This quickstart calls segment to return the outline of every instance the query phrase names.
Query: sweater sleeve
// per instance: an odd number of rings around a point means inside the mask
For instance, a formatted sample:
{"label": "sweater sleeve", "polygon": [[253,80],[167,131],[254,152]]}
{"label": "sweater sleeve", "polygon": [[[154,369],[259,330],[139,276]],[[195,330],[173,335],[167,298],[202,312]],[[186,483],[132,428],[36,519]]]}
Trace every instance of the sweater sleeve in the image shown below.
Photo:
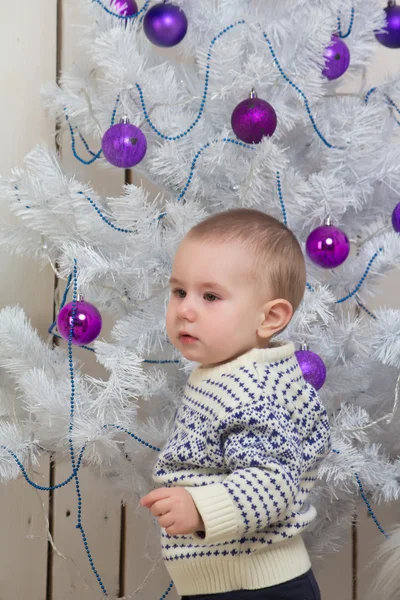
{"label": "sweater sleeve", "polygon": [[[293,412],[289,407],[276,402],[272,396],[268,398],[263,397],[226,413],[216,426],[222,442],[225,463],[228,474],[223,482],[199,487],[186,488],[191,494],[205,525],[204,542],[209,543],[260,531],[278,521],[295,499],[299,491],[300,476],[314,467],[326,453],[329,446],[329,432],[325,412],[318,403],[311,408],[306,402],[297,419],[293,417]],[[319,414],[315,413],[319,406]]]}

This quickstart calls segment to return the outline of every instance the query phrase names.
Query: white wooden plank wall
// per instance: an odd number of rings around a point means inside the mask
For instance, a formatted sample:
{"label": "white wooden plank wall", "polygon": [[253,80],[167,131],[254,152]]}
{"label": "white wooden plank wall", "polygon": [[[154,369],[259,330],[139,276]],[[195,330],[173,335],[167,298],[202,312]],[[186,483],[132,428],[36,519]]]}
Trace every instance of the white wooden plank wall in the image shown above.
{"label": "white wooden plank wall", "polygon": [[[24,1],[16,4],[0,0],[0,80],[1,84],[0,101],[0,129],[2,138],[0,154],[0,175],[8,175],[13,166],[21,165],[22,158],[35,144],[42,140],[52,143],[51,128],[40,105],[39,90],[41,81],[54,79],[56,70],[56,3],[52,0]],[[39,494],[21,480],[8,486],[0,486],[0,596],[2,600],[21,599],[44,600],[46,591],[47,545],[43,523],[48,511],[48,499],[45,493]],[[18,302],[25,310],[42,335],[46,336],[47,327],[52,315],[52,303],[53,277],[51,269],[39,272],[35,263],[27,258],[12,257],[5,251],[0,249],[1,306]],[[48,461],[43,461],[40,471],[31,475],[40,485],[48,485]],[[1,219],[10,220],[6,207],[1,205]]]}
{"label": "white wooden plank wall", "polygon": [[[56,491],[50,512],[47,493],[38,494],[22,480],[6,486],[0,486],[0,600],[96,600],[103,598],[85,554],[79,532],[75,529],[77,500],[74,484]],[[36,144],[44,140],[52,146],[54,125],[46,116],[40,105],[39,90],[42,83],[56,78],[57,22],[57,5],[59,9],[60,68],[67,70],[73,61],[80,62],[76,42],[80,32],[74,26],[80,23],[75,1],[66,0],[22,0],[14,4],[6,0],[0,0],[2,18],[0,24],[0,74],[2,86],[0,118],[3,146],[0,156],[0,175],[7,175],[12,167],[21,164],[23,156]],[[83,522],[96,567],[111,598],[122,596],[130,597],[140,586],[153,565],[149,555],[154,557],[154,549],[146,548],[148,522],[134,504],[122,512],[120,500],[99,477],[84,469],[80,476],[83,500]],[[53,303],[53,276],[50,268],[40,272],[30,259],[10,257],[4,250],[0,252],[0,270],[3,284],[0,294],[0,306],[20,303],[44,337],[52,319]],[[352,533],[349,527],[347,546],[340,553],[315,561],[315,569],[322,588],[324,600],[356,600],[352,583]],[[375,541],[380,535],[360,504],[356,544],[357,600],[367,600],[370,583],[369,566]],[[92,180],[98,191],[109,196],[120,194],[125,174],[117,169],[97,170],[96,166],[84,167],[71,156],[69,137],[65,133],[61,140],[63,165],[84,181]],[[138,600],[157,600],[168,586],[169,578],[161,563],[147,580],[146,586],[133,596]],[[368,78],[375,86],[389,69],[395,70],[400,67],[399,54],[380,47]],[[385,527],[400,520],[399,504],[376,511]],[[398,273],[385,286],[385,304],[398,305]],[[78,354],[91,374],[101,374],[92,354],[82,351]],[[56,552],[48,552],[45,522],[46,517],[51,519]],[[53,473],[56,482],[63,480],[70,471],[68,462],[55,465]],[[43,485],[49,485],[49,463],[45,461],[34,478]],[[6,207],[1,206],[2,218],[10,219]],[[109,332],[112,323],[106,323],[104,336]],[[169,598],[177,597],[173,591]]]}

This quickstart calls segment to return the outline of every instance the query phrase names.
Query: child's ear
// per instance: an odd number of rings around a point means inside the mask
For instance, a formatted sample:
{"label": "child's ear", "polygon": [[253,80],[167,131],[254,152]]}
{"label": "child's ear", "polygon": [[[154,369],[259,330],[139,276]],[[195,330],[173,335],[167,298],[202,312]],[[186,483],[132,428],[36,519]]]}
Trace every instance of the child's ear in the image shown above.
{"label": "child's ear", "polygon": [[281,299],[277,299],[264,304],[263,311],[262,322],[257,331],[260,338],[268,339],[280,332],[287,326],[291,319],[293,314],[293,307],[287,300]]}

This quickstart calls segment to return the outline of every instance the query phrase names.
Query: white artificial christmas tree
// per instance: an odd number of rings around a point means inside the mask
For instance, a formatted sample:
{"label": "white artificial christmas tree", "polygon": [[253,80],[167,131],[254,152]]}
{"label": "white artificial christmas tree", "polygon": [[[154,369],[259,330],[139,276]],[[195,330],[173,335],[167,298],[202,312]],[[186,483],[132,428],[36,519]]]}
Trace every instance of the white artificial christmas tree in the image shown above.
{"label": "white artificial christmas tree", "polygon": [[[307,237],[329,217],[351,240],[351,255],[335,269],[325,269],[307,260],[308,282],[304,300],[284,336],[320,355],[327,367],[327,378],[320,394],[331,418],[333,450],[320,467],[321,480],[312,497],[319,515],[306,539],[311,550],[319,554],[339,545],[354,511],[358,492],[367,504],[394,501],[400,497],[399,424],[400,312],[392,309],[368,310],[368,298],[375,293],[381,277],[400,261],[400,238],[391,221],[400,191],[400,146],[397,139],[400,117],[400,79],[392,79],[376,89],[361,88],[358,94],[339,94],[340,79],[330,80],[324,73],[327,49],[335,31],[351,52],[347,76],[360,76],[367,67],[377,43],[374,32],[383,28],[386,16],[375,0],[200,0],[174,0],[187,16],[188,32],[173,53],[164,53],[144,35],[144,14],[154,3],[145,2],[137,16],[121,18],[120,2],[80,0],[80,7],[90,13],[91,27],[84,29],[80,63],[62,76],[60,86],[44,85],[43,100],[70,139],[76,160],[111,170],[100,149],[103,135],[122,120],[140,128],[147,141],[147,153],[135,167],[136,179],[152,180],[160,191],[155,196],[142,185],[126,185],[119,198],[102,198],[93,186],[63,171],[54,152],[40,145],[26,157],[24,168],[0,180],[0,193],[19,220],[16,227],[2,227],[0,242],[16,252],[36,255],[39,267],[51,261],[59,276],[68,280],[66,302],[76,301],[78,291],[103,314],[110,313],[116,321],[109,341],[99,337],[91,347],[109,374],[107,381],[88,377],[73,356],[73,345],[61,350],[40,339],[19,308],[8,308],[0,312],[0,365],[1,369],[0,476],[4,483],[24,474],[46,453],[71,462],[71,485],[79,479],[80,464],[89,465],[119,487],[125,498],[142,495],[152,487],[151,467],[170,430],[182,387],[193,365],[184,361],[167,340],[164,325],[170,269],[176,246],[191,227],[210,213],[236,207],[255,208],[269,213],[288,224],[305,248]],[[234,108],[252,93],[271,104],[277,116],[277,130],[254,145],[239,140],[232,130],[231,118]],[[400,583],[393,579],[388,593],[397,594]]]}

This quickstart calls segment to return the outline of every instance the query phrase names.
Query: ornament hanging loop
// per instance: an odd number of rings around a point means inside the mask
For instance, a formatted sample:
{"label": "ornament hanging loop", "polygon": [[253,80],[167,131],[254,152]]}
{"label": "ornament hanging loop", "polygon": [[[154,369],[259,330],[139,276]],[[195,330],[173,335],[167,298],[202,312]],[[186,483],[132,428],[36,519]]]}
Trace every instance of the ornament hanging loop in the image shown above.
{"label": "ornament hanging loop", "polygon": [[328,226],[332,226],[333,221],[332,216],[328,214],[325,219],[324,221],[324,225]]}
{"label": "ornament hanging loop", "polygon": [[254,87],[252,87],[249,98],[258,98],[257,93]]}
{"label": "ornament hanging loop", "polygon": [[127,115],[123,115],[120,119],[119,123],[124,124],[129,124],[130,122],[129,117]]}

